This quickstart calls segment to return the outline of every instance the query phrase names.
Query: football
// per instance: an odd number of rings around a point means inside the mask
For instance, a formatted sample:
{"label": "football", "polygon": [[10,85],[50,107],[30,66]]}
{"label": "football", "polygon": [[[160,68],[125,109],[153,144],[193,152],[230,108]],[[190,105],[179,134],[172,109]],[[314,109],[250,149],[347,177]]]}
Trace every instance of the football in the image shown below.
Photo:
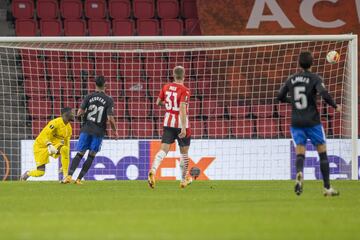
{"label": "football", "polygon": [[200,173],[200,169],[197,167],[192,167],[190,171],[190,174],[195,180],[198,176],[199,178]]}
{"label": "football", "polygon": [[338,52],[336,51],[332,51],[328,52],[328,53],[326,57],[327,61],[332,64],[337,63],[339,62],[340,58],[340,56]]}

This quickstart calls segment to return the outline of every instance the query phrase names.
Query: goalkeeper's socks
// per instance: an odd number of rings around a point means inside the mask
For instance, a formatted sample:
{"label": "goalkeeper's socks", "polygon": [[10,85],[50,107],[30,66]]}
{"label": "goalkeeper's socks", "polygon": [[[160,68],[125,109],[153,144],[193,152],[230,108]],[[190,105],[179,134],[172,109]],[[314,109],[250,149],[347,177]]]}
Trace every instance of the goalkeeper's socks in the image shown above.
{"label": "goalkeeper's socks", "polygon": [[77,179],[81,180],[86,174],[90,168],[95,157],[95,155],[91,155],[89,154],[86,160],[83,165],[82,169]]}
{"label": "goalkeeper's socks", "polygon": [[304,165],[305,155],[301,154],[298,154],[296,157],[296,171],[297,173],[302,172],[303,172]]}
{"label": "goalkeeper's socks", "polygon": [[186,178],[187,173],[188,169],[189,161],[188,154],[181,154],[180,161],[181,177],[181,178],[183,182]]}
{"label": "goalkeeper's socks", "polygon": [[166,156],[167,155],[165,151],[161,150],[155,155],[155,156],[151,170],[151,171],[156,172],[157,168],[158,168],[162,161]]}
{"label": "goalkeeper's socks", "polygon": [[35,177],[40,177],[44,175],[45,173],[45,171],[39,170],[35,169],[37,170],[32,170],[28,172],[28,176]]}
{"label": "goalkeeper's socks", "polygon": [[322,153],[319,153],[320,161],[320,168],[322,175],[324,184],[324,188],[329,189],[330,187],[330,178],[329,174],[330,174],[329,164],[326,151]]}
{"label": "goalkeeper's socks", "polygon": [[75,170],[78,166],[83,156],[83,153],[82,155],[79,151],[73,159],[71,163],[70,169],[69,170],[68,175],[72,176]]}

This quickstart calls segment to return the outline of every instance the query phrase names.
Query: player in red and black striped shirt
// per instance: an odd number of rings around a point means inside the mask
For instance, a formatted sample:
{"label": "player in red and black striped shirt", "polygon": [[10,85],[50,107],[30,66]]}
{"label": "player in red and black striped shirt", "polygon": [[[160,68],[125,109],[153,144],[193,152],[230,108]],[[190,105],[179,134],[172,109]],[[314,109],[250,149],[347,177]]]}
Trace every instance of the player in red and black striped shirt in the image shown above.
{"label": "player in red and black striped shirt", "polygon": [[162,160],[166,157],[172,143],[177,140],[180,148],[181,158],[180,157],[181,179],[180,187],[184,188],[191,183],[192,179],[188,174],[188,165],[189,163],[188,154],[191,138],[191,132],[189,127],[188,112],[188,104],[190,97],[190,92],[188,88],[184,86],[185,69],[181,66],[176,66],[173,71],[174,82],[164,85],[161,90],[158,98],[156,104],[160,106],[165,106],[166,110],[163,127],[162,143],[161,148],[156,155],[151,169],[149,173],[148,180],[149,186],[154,189],[155,185],[155,173]]}

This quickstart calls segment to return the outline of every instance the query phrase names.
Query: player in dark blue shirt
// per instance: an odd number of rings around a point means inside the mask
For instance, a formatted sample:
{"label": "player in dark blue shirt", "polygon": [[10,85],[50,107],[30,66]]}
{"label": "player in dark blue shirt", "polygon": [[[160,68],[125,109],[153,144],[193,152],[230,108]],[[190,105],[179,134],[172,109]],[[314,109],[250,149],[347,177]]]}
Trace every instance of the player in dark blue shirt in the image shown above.
{"label": "player in dark blue shirt", "polygon": [[323,177],[324,187],[324,195],[329,196],[335,196],[340,194],[330,186],[329,169],[329,164],[326,149],[326,139],[323,127],[320,120],[320,115],[317,106],[317,93],[323,98],[325,102],[340,112],[342,108],[336,104],[328,92],[320,76],[311,72],[311,67],[313,63],[313,55],[309,52],[302,52],[299,56],[299,64],[303,71],[290,76],[280,90],[277,98],[281,102],[286,102],[292,104],[292,110],[291,133],[296,146],[296,167],[297,173],[296,177],[295,194],[300,195],[303,190],[303,170],[305,157],[306,143],[309,138],[317,148],[320,160],[320,169]]}
{"label": "player in dark blue shirt", "polygon": [[78,112],[78,117],[83,117],[83,123],[77,145],[78,152],[72,161],[65,183],[70,183],[72,180],[72,176],[80,161],[88,149],[89,151],[88,156],[76,181],[76,183],[81,184],[81,180],[91,166],[96,155],[100,150],[103,138],[106,133],[106,125],[108,120],[117,139],[116,125],[113,113],[113,109],[114,105],[113,100],[111,97],[105,94],[105,80],[103,76],[98,76],[95,81],[96,87],[96,91],[86,96],[82,103]]}

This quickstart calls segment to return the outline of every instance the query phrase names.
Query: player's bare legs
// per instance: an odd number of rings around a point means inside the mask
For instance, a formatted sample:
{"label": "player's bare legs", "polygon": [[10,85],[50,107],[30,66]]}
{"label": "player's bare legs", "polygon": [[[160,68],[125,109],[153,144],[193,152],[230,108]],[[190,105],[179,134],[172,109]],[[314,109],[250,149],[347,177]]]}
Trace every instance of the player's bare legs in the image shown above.
{"label": "player's bare legs", "polygon": [[164,143],[162,143],[160,149],[157,154],[156,154],[151,168],[148,174],[148,183],[151,188],[154,188],[155,186],[155,175],[158,168],[162,161],[166,156],[170,149],[170,144]]}
{"label": "player's bare legs", "polygon": [[296,194],[299,195],[303,192],[303,170],[304,166],[305,154],[306,149],[304,145],[297,145],[296,148],[296,172],[297,170],[296,178],[295,189],[294,189]]}
{"label": "player's bare legs", "polygon": [[189,146],[182,146],[184,147],[180,147],[181,158],[180,159],[181,178],[180,188],[184,188],[192,183],[192,179],[188,174],[189,158],[188,156]]}
{"label": "player's bare legs", "polygon": [[321,144],[317,146],[317,150],[319,155],[320,161],[320,169],[322,174],[324,187],[324,196],[338,196],[339,194],[339,192],[332,188],[330,184],[330,171],[328,159],[327,154],[326,144]]}

